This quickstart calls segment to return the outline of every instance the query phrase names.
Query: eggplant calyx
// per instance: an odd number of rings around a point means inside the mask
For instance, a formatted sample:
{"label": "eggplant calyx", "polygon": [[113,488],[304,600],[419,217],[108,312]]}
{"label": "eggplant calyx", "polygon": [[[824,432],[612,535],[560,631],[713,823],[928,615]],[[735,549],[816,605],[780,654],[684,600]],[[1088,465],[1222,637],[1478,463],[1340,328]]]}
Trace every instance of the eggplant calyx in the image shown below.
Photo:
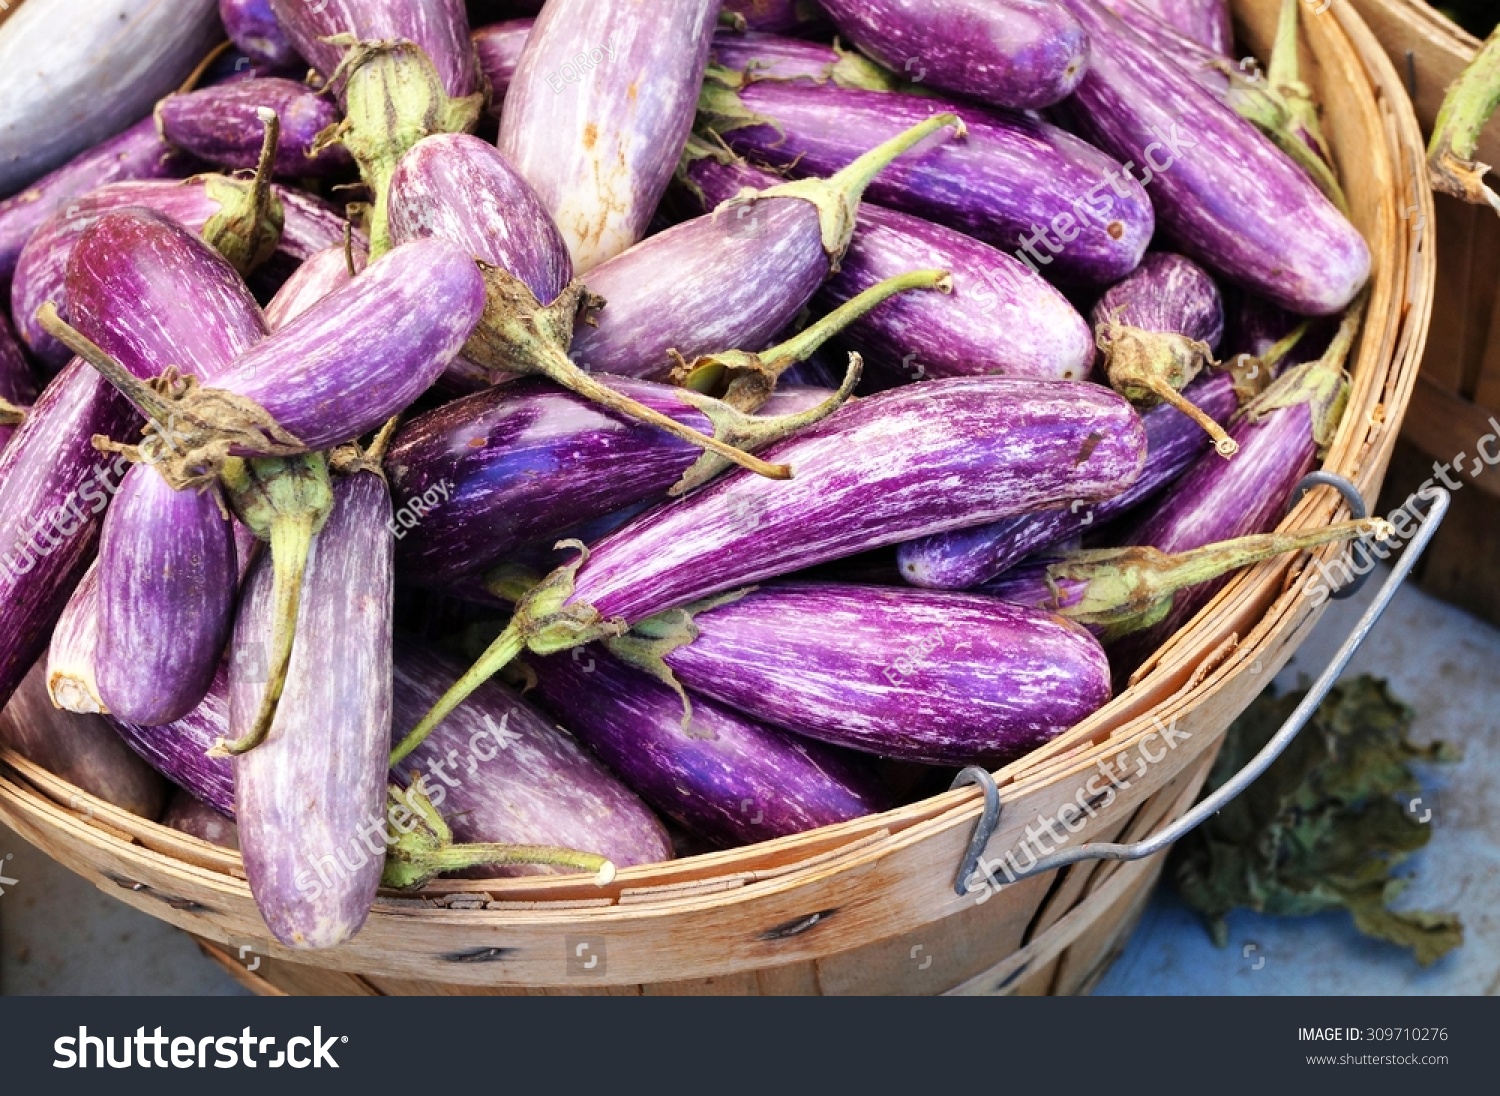
{"label": "eggplant calyx", "polygon": [[1214,419],[1184,397],[1179,390],[1194,379],[1206,364],[1214,364],[1211,348],[1204,342],[1190,339],[1179,333],[1149,331],[1122,323],[1114,317],[1100,324],[1096,337],[1097,344],[1105,356],[1105,370],[1114,389],[1133,404],[1147,406],[1165,402],[1190,418],[1208,434],[1220,455],[1229,458],[1238,451],[1239,446]]}
{"label": "eggplant calyx", "polygon": [[204,225],[200,236],[244,276],[274,256],[283,232],[285,216],[283,203],[270,184],[279,142],[280,124],[275,112],[263,107],[256,111],[265,128],[262,147],[253,178],[247,181],[223,175],[204,176],[205,193],[220,206]]}
{"label": "eggplant calyx", "polygon": [[786,132],[774,119],[751,111],[744,103],[738,92],[750,82],[745,74],[711,63],[706,70],[697,105],[697,125],[717,137],[744,128],[767,127],[773,129],[782,138]]}
{"label": "eggplant calyx", "polygon": [[1242,404],[1249,403],[1266,391],[1274,381],[1283,361],[1300,343],[1310,329],[1312,321],[1304,320],[1290,332],[1275,343],[1262,355],[1258,357],[1248,354],[1242,354],[1222,366],[1231,374],[1237,400]]}
{"label": "eggplant calyx", "polygon": [[1369,290],[1363,290],[1345,313],[1328,348],[1320,358],[1289,370],[1261,395],[1243,408],[1241,414],[1247,421],[1256,422],[1275,410],[1305,403],[1310,407],[1313,435],[1320,455],[1326,452],[1341,422],[1348,403],[1351,383],[1344,365],[1359,329],[1369,300]]}
{"label": "eggplant calyx", "polygon": [[15,405],[0,397],[0,425],[12,426],[23,423],[28,413],[27,409]]}
{"label": "eggplant calyx", "polygon": [[[714,435],[741,450],[755,452],[793,436],[832,415],[850,400],[861,378],[863,363],[860,355],[851,353],[849,366],[840,388],[818,405],[802,412],[778,416],[758,416],[744,412],[726,402],[686,389],[682,393],[685,399],[696,406],[714,425]],[[712,480],[733,466],[716,453],[706,451],[668,491],[669,497],[678,497]]]}
{"label": "eggplant calyx", "polygon": [[792,474],[790,467],[769,464],[715,438],[709,437],[604,385],[570,359],[566,351],[579,315],[603,303],[576,280],[553,303],[543,306],[525,283],[501,267],[478,263],[488,287],[484,316],[463,350],[464,356],[486,370],[541,376],[625,418],[638,420],[718,455],[757,474],[772,479],[790,479]]}
{"label": "eggplant calyx", "polygon": [[866,188],[885,167],[942,130],[952,129],[954,137],[962,139],[968,133],[962,120],[953,113],[938,113],[868,151],[837,173],[825,179],[801,179],[771,187],[755,193],[753,197],[731,199],[731,202],[758,201],[773,198],[796,198],[810,202],[818,210],[823,247],[829,258],[832,274],[837,272],[855,231],[859,206]]}

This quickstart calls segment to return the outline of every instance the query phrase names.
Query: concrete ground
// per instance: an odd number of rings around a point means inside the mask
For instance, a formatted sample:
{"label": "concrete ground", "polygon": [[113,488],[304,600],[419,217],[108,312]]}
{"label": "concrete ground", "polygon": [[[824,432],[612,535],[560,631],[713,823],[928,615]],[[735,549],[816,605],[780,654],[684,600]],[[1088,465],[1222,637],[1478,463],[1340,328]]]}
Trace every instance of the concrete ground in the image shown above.
{"label": "concrete ground", "polygon": [[[1383,675],[1418,714],[1415,735],[1420,741],[1439,737],[1464,747],[1462,763],[1427,769],[1435,830],[1431,842],[1406,868],[1417,878],[1403,902],[1461,914],[1466,930],[1465,946],[1424,972],[1404,951],[1359,937],[1343,913],[1290,921],[1241,913],[1231,918],[1231,946],[1215,949],[1198,919],[1165,887],[1158,893],[1129,945],[1095,991],[1101,995],[1202,994],[1272,995],[1493,994],[1500,990],[1500,777],[1500,632],[1409,587],[1401,593],[1348,672]],[[0,994],[82,994],[233,995],[245,992],[177,931],[118,902],[42,856],[7,830],[0,829],[0,875],[15,883],[0,881]],[[1379,575],[1358,599],[1334,606],[1279,681],[1284,687],[1320,672],[1375,591]]]}

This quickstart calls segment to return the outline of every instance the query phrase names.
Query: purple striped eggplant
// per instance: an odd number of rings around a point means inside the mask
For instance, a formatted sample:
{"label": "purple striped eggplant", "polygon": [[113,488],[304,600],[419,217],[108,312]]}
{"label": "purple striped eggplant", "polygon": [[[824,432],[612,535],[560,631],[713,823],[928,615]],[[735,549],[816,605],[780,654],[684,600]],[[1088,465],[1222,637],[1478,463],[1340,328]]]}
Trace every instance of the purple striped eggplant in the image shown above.
{"label": "purple striped eggplant", "polygon": [[233,169],[254,169],[260,157],[264,126],[258,112],[269,108],[280,121],[279,141],[272,173],[279,177],[321,177],[339,172],[351,164],[342,146],[319,146],[317,138],[340,118],[336,106],[323,95],[294,80],[261,76],[165,97],[156,107],[155,116],[160,135],[170,144],[205,162]]}
{"label": "purple striped eggplant", "polygon": [[[297,948],[332,947],[352,937],[362,927],[379,885],[384,859],[383,827],[386,800],[388,735],[392,709],[392,603],[394,584],[390,498],[381,475],[358,471],[336,480],[333,511],[313,544],[304,579],[302,605],[285,686],[267,737],[254,749],[234,757],[235,812],[247,878],[264,921],[279,941]],[[269,643],[275,582],[269,558],[251,572],[235,624],[235,648]],[[230,731],[240,741],[260,711],[267,685],[236,659],[229,682]],[[323,886],[305,887],[304,870],[326,857],[345,867]]]}
{"label": "purple striped eggplant", "polygon": [[834,824],[887,809],[894,801],[873,774],[854,758],[755,721],[726,706],[701,697],[692,698],[692,726],[682,729],[682,701],[673,689],[645,673],[619,662],[600,648],[580,648],[574,655],[530,660],[541,700],[601,759],[652,806],[694,834],[725,847],[754,843]]}
{"label": "purple striped eggplant", "polygon": [[[831,310],[883,280],[914,269],[939,269],[951,272],[953,287],[950,294],[905,294],[853,322],[836,342],[860,354],[870,372],[885,381],[913,381],[931,377],[995,374],[1054,380],[1084,379],[1092,365],[1095,344],[1088,325],[1067,300],[1035,272],[1002,252],[953,230],[898,212],[866,204],[860,207],[857,231],[837,273],[823,285],[813,300],[818,310]],[[683,179],[711,210],[746,187],[759,189],[776,184],[776,178],[742,163],[726,163],[713,156],[700,156],[684,166]]]}
{"label": "purple striped eggplant", "polygon": [[[202,232],[224,209],[234,191],[223,193],[218,183],[200,178],[182,183],[161,180],[115,183],[88,194],[36,230],[20,255],[12,288],[12,312],[18,332],[40,360],[55,367],[67,361],[69,352],[43,330],[35,317],[43,304],[51,300],[65,317],[68,313],[65,289],[67,263],[79,236],[105,213],[139,205],[156,211],[193,232]],[[285,215],[278,249],[290,259],[301,261],[343,240],[345,223],[342,214],[316,197],[286,188],[275,188]]]}
{"label": "purple striped eggplant", "polygon": [[[1110,698],[1109,666],[1101,646],[1084,628],[1046,612],[1016,607],[986,596],[826,583],[776,583],[669,613],[640,625],[651,653],[681,685],[763,720],[827,742],[885,756],[934,764],[996,763],[1011,760],[1043,744],[1096,710]],[[642,647],[642,640],[631,635],[610,645],[629,652]]]}
{"label": "purple striped eggplant", "polygon": [[747,31],[782,34],[792,32],[805,33],[826,24],[826,16],[813,0],[725,0],[721,5],[723,13],[735,17],[736,22],[742,20]]}
{"label": "purple striped eggplant", "polygon": [[1116,160],[1063,130],[1025,115],[1004,116],[934,98],[836,87],[758,81],[733,89],[711,77],[706,83],[700,119],[745,158],[805,174],[823,175],[845,168],[870,141],[883,140],[940,111],[956,113],[968,127],[966,137],[901,159],[872,182],[867,195],[873,203],[944,224],[1015,255],[1020,261],[1064,281],[1098,284],[1114,283],[1136,268],[1152,236],[1155,220],[1147,193]]}
{"label": "purple striped eggplant", "polygon": [[1134,273],[1105,292],[1093,308],[1091,317],[1103,359],[1103,368],[1112,386],[1137,405],[1148,406],[1165,401],[1192,419],[1213,439],[1219,454],[1232,457],[1235,447],[1217,421],[1179,393],[1206,366],[1214,363],[1213,353],[1223,335],[1224,311],[1221,295],[1211,276],[1189,260],[1167,252],[1152,252]]}
{"label": "purple striped eggplant", "polygon": [[296,65],[300,59],[296,48],[276,18],[269,0],[218,0],[220,17],[227,35],[237,48],[257,64],[271,68],[284,68]]}
{"label": "purple striped eggplant", "polygon": [[1147,441],[1138,416],[1125,400],[1100,386],[994,378],[938,380],[891,390],[847,406],[824,422],[767,451],[796,468],[795,479],[774,484],[736,473],[647,513],[548,578],[522,602],[510,626],[404,742],[403,750],[420,741],[465,695],[526,647],[542,655],[611,634],[657,613],[753,582],[896,542],[1053,506],[1074,498],[1094,500],[1120,493],[1140,476]]}
{"label": "purple striped eggplant", "polygon": [[1234,54],[1233,28],[1227,0],[1128,0],[1144,9],[1189,39],[1224,58],[1232,58]]}
{"label": "purple striped eggplant", "polygon": [[264,313],[267,326],[271,331],[277,331],[301,315],[334,291],[346,285],[368,265],[365,250],[358,246],[335,246],[316,253],[299,266],[267,305]]}
{"label": "purple striped eggplant", "polygon": [[47,219],[68,208],[72,202],[101,187],[118,181],[169,178],[185,175],[193,167],[190,159],[161,140],[153,119],[148,117],[36,181],[32,186],[0,203],[0,281],[14,275],[21,251],[30,237]]}
{"label": "purple striped eggplant", "polygon": [[1186,72],[1160,56],[1110,12],[1098,8],[1093,0],[1059,0],[1090,31],[1091,65],[1068,104],[1070,115],[1083,132],[1108,152],[1148,172],[1161,222],[1179,250],[1226,278],[1303,314],[1322,315],[1342,311],[1366,281],[1371,267],[1367,243],[1310,178],[1247,123],[1200,88]]}
{"label": "purple striped eggplant", "polygon": [[583,274],[641,240],[673,174],[690,131],[718,11],[715,0],[550,0],[536,20],[509,90],[497,144],[501,152],[534,187],[565,237],[577,272]]}
{"label": "purple striped eggplant", "polygon": [[[551,540],[577,524],[647,500],[658,501],[697,464],[703,453],[696,446],[606,411],[591,402],[538,380],[523,380],[446,404],[404,424],[385,459],[402,527],[396,534],[398,562],[404,580],[439,588],[498,564],[529,543]],[[790,392],[772,400],[767,418],[748,417],[688,390],[651,382],[606,377],[601,383],[702,431],[722,431],[737,444],[756,449],[790,434],[837,404],[832,391]]]}
{"label": "purple striped eggplant", "polygon": [[[1162,404],[1143,412],[1142,419],[1147,439],[1147,459],[1141,475],[1127,491],[1085,507],[1079,500],[1067,506],[902,543],[897,553],[901,577],[913,585],[939,589],[969,589],[990,581],[1027,556],[1119,517],[1162,489],[1194,465],[1209,446],[1207,435],[1195,422],[1170,405]],[[1195,381],[1185,391],[1186,398],[1217,423],[1227,423],[1239,406],[1232,377],[1222,372]]]}
{"label": "purple striped eggplant", "polygon": [[487,370],[496,381],[504,371],[544,376],[603,406],[648,423],[768,476],[786,474],[644,405],[630,401],[574,364],[566,353],[581,305],[592,301],[588,291],[572,279],[572,264],[562,239],[532,188],[493,147],[469,135],[442,135],[426,138],[405,157],[391,181],[389,213],[392,238],[398,242],[428,238],[449,240],[480,260],[490,287],[484,318],[465,350],[465,359]]}
{"label": "purple striped eggplant", "polygon": [[124,742],[158,772],[226,817],[234,818],[234,777],[231,759],[210,753],[214,746],[223,739],[229,728],[229,690],[227,669],[221,668],[205,698],[195,710],[182,719],[164,727],[143,727],[106,715],[107,720]]}
{"label": "purple striped eggplant", "polygon": [[47,656],[46,688],[54,706],[62,710],[84,714],[108,714],[96,681],[96,656],[99,634],[98,564],[96,560],[80,580],[53,630]]}
{"label": "purple striped eggplant", "polygon": [[6,447],[16,427],[24,420],[25,412],[35,400],[37,394],[34,375],[25,355],[5,318],[0,315],[0,451]]}
{"label": "purple striped eggplant", "polygon": [[711,64],[745,74],[748,79],[760,80],[801,81],[821,84],[831,82],[839,86],[890,92],[901,87],[901,78],[858,53],[833,45],[756,33],[739,33],[721,30],[715,35],[711,52]]}
{"label": "purple striped eggplant", "polygon": [[1051,0],[931,0],[917,5],[906,0],[819,0],[840,31],[870,57],[918,82],[1005,108],[1036,109],[1053,105],[1070,94],[1081,78],[1088,61],[1089,40],[1079,22]]}
{"label": "purple striped eggplant", "polygon": [[[573,740],[507,687],[488,682],[454,713],[449,725],[392,768],[398,781],[421,791],[451,824],[455,838],[466,843],[556,846],[596,853],[623,867],[672,859],[672,846],[660,822],[632,792]],[[401,640],[396,665],[395,727],[399,735],[436,701],[459,667],[443,657]],[[469,874],[508,875],[537,870],[509,866],[480,868]]]}
{"label": "purple striped eggplant", "polygon": [[160,820],[161,824],[211,844],[238,852],[239,844],[237,829],[233,821],[190,793],[179,788],[173,794]]}
{"label": "purple striped eggplant", "polygon": [[[784,184],[740,196],[735,202],[655,235],[589,272],[589,289],[607,302],[591,323],[574,330],[573,354],[585,367],[630,376],[663,376],[678,358],[689,360],[730,347],[760,350],[799,313],[830,274],[837,271],[851,243],[862,193],[891,163],[949,126],[960,139],[964,129],[952,114],[935,114],[855,158],[846,168],[826,179]],[[675,273],[666,283],[658,275],[664,269]]]}
{"label": "purple striped eggplant", "polygon": [[490,90],[488,111],[494,118],[500,118],[506,93],[514,79],[524,47],[534,22],[530,17],[493,24],[476,29],[471,35],[479,67]]}
{"label": "purple striped eggplant", "polygon": [[0,745],[13,750],[83,791],[140,817],[155,819],[160,813],[168,790],[162,778],[124,745],[107,722],[99,717],[58,710],[51,704],[45,682],[45,666],[40,662],[30,671],[0,715]]}

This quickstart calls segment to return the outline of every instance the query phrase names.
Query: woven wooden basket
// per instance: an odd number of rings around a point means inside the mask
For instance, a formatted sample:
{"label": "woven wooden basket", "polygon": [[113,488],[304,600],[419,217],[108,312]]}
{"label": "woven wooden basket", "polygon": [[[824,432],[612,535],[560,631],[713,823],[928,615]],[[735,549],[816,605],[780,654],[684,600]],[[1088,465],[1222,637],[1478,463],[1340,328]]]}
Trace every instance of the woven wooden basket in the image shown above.
{"label": "woven wooden basket", "polygon": [[[1087,988],[1133,925],[1160,871],[1161,857],[1125,863],[1084,863],[1021,881],[980,900],[955,894],[955,876],[982,808],[979,792],[966,787],[892,812],[746,848],[626,870],[606,889],[580,879],[438,881],[419,896],[382,897],[361,934],[339,949],[298,953],[268,942],[235,855],[113,809],[13,755],[0,755],[0,821],[121,900],[193,933],[239,977],[261,992],[312,994],[744,993],[757,994],[1076,992]],[[1302,560],[1269,562],[1241,575],[1154,657],[1127,691],[1081,726],[995,774],[1005,807],[987,852],[993,859],[1018,846],[1027,827],[1058,814],[1106,760],[1140,773],[1071,840],[1131,840],[1150,834],[1192,805],[1228,725],[1292,654],[1319,614],[1294,584]],[[1370,314],[1354,355],[1352,402],[1324,466],[1376,497],[1416,378],[1432,302],[1434,269],[1426,240],[1413,227],[1431,213],[1431,197],[1420,169],[1421,137],[1397,71],[1346,0],[1335,0],[1325,13],[1306,12],[1304,69],[1318,96],[1355,216],[1375,258]],[[1276,0],[1237,0],[1241,39],[1264,57],[1276,19]],[[1316,490],[1288,516],[1285,529],[1319,526],[1337,518],[1344,505],[1332,491]],[[1176,720],[1177,745],[1163,752],[1159,728]]]}

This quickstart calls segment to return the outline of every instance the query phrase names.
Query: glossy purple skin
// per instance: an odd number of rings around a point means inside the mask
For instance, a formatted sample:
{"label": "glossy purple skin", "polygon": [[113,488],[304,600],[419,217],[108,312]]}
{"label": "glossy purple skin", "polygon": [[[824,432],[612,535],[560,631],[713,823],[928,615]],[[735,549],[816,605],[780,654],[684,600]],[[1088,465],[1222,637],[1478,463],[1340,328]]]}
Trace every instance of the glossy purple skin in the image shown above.
{"label": "glossy purple skin", "polygon": [[102,717],[63,711],[53,706],[46,689],[44,664],[37,662],[0,715],[0,745],[13,750],[85,792],[139,816],[154,820],[160,812],[168,789],[161,777],[125,746]]}
{"label": "glossy purple skin", "polygon": [[1096,330],[1114,321],[1145,331],[1160,331],[1206,343],[1216,351],[1224,334],[1224,300],[1213,280],[1197,263],[1166,251],[1153,251],[1143,259],[1134,274],[1104,291],[1089,316]]}
{"label": "glossy purple skin", "polygon": [[750,844],[831,825],[890,808],[894,800],[872,773],[851,756],[755,721],[729,707],[702,697],[694,697],[691,728],[682,729],[683,702],[675,691],[653,677],[619,662],[596,646],[529,662],[538,679],[540,698],[609,768],[656,809],[696,835],[724,848]]}
{"label": "glossy purple skin", "polygon": [[1089,39],[1077,21],[1051,0],[819,0],[840,31],[869,56],[916,82],[1010,109],[1036,109],[1052,105],[1070,94],[1081,78],[1089,56]]}
{"label": "glossy purple skin", "polygon": [[135,466],[128,474],[105,519],[100,544],[99,599],[100,626],[95,668],[99,692],[108,710],[125,720],[148,726],[168,724],[190,713],[206,695],[230,634],[237,574],[235,545],[230,524],[213,493],[173,490],[151,467]]}
{"label": "glossy purple skin", "polygon": [[1017,607],[984,596],[826,583],[787,583],[760,587],[739,599],[695,616],[698,638],[666,655],[666,663],[682,684],[755,717],[831,743],[903,760],[955,765],[1012,760],[1050,740],[1100,707],[1110,696],[1109,664],[1100,645],[1084,630],[1051,614]]}
{"label": "glossy purple skin", "polygon": [[[268,330],[276,331],[309,309],[329,294],[354,280],[349,269],[349,255],[341,244],[317,253],[300,265],[266,306],[264,314]],[[355,246],[352,253],[356,273],[365,270],[367,260],[364,248]]]}
{"label": "glossy purple skin", "polygon": [[657,234],[593,269],[586,278],[589,290],[605,298],[606,304],[594,317],[594,324],[576,327],[570,356],[586,369],[627,376],[661,378],[676,365],[670,349],[687,359],[732,348],[756,351],[766,348],[808,303],[831,270],[814,205],[799,198],[771,198],[698,217]]}
{"label": "glossy purple skin", "polygon": [[1153,172],[1151,193],[1162,225],[1182,252],[1217,273],[1304,315],[1323,315],[1341,311],[1365,283],[1370,271],[1370,252],[1364,240],[1301,169],[1271,145],[1254,127],[1204,90],[1184,70],[1158,53],[1095,0],[1060,0],[1084,25],[1092,40],[1089,70],[1067,105],[1071,116],[1084,134],[1113,156]]}
{"label": "glossy purple skin", "polygon": [[73,201],[97,188],[120,181],[179,177],[192,169],[192,160],[163,142],[150,116],[36,181],[30,187],[0,202],[0,281],[14,275],[21,251],[34,231],[52,216],[66,210]]}
{"label": "glossy purple skin", "polygon": [[[67,361],[67,351],[41,329],[35,318],[38,308],[51,300],[66,320],[70,315],[64,284],[69,257],[81,233],[105,213],[136,206],[152,209],[196,234],[219,209],[200,181],[147,180],[112,184],[86,195],[36,230],[20,255],[12,288],[12,313],[19,334],[42,362],[56,368]],[[317,197],[280,186],[276,187],[285,209],[285,226],[279,248],[281,255],[300,261],[344,239],[344,215]]]}
{"label": "glossy purple skin", "polygon": [[187,791],[178,788],[172,796],[160,820],[161,824],[220,847],[237,851],[239,847],[237,828],[231,820]]}
{"label": "glossy purple skin", "polygon": [[184,718],[164,727],[145,727],[129,723],[108,715],[104,717],[125,742],[154,769],[228,818],[234,818],[234,781],[232,765],[228,758],[208,755],[210,750],[229,733],[228,673],[221,667],[202,703]]}
{"label": "glossy purple skin", "polygon": [[1087,583],[1066,579],[1049,581],[1048,568],[1060,561],[1059,557],[1041,556],[1026,561],[1007,570],[1004,574],[982,586],[981,592],[1008,602],[1033,608],[1054,610],[1071,607],[1080,601]]}
{"label": "glossy purple skin", "polygon": [[[384,863],[388,736],[393,707],[392,658],[393,543],[388,530],[392,506],[382,477],[362,472],[335,479],[333,510],[310,551],[287,681],[266,741],[234,759],[235,813],[247,879],[263,919],[278,940],[295,948],[332,947],[352,937],[362,927],[377,892]],[[252,569],[237,618],[234,641],[237,654],[256,644],[268,645],[273,599],[273,567],[268,554]],[[245,734],[260,706],[266,686],[231,669],[229,688],[231,736]]]}
{"label": "glossy purple skin", "polygon": [[[486,287],[470,256],[456,245],[432,238],[394,248],[354,280],[333,291],[294,320],[238,358],[215,385],[254,400],[310,452],[351,441],[376,428],[424,394],[458,354],[483,312]],[[275,455],[245,451],[236,456]]]}
{"label": "glossy purple skin", "polygon": [[872,182],[866,194],[869,202],[941,223],[1012,254],[1055,280],[1108,285],[1134,270],[1152,236],[1155,220],[1147,194],[1112,158],[1065,131],[1025,115],[1003,115],[945,100],[895,93],[766,81],[743,88],[738,95],[747,109],[778,124],[747,126],[722,135],[735,151],[752,160],[805,175],[829,175],[843,168],[864,151],[939,112],[952,111],[965,120],[967,138],[939,143],[923,154],[911,153],[895,161]]}
{"label": "glossy purple skin", "polygon": [[515,76],[522,52],[534,22],[530,17],[493,24],[476,29],[471,36],[480,69],[491,90],[490,113],[497,119],[501,117],[504,98]]}
{"label": "glossy purple skin", "polygon": [[265,128],[256,111],[264,107],[275,112],[280,121],[280,135],[272,173],[282,178],[322,177],[350,167],[352,160],[343,145],[333,145],[313,156],[314,142],[321,132],[339,120],[338,108],[330,99],[295,81],[274,77],[260,77],[222,84],[164,98],[157,106],[156,116],[162,136],[173,145],[206,162],[233,169],[254,169],[259,159]]}
{"label": "glossy purple skin", "polygon": [[[762,33],[743,33],[721,28],[714,36],[711,58],[712,64],[750,75],[757,79],[791,80],[821,83],[839,79],[837,67],[848,51],[842,53],[829,44]],[[893,72],[889,78],[893,85],[901,79]]]}
{"label": "glossy purple skin", "polygon": [[1234,54],[1233,26],[1227,0],[1131,0],[1189,39],[1225,58],[1232,58]]}
{"label": "glossy purple skin", "polygon": [[[1162,403],[1141,413],[1149,447],[1146,464],[1139,478],[1124,492],[1089,506],[1072,505],[906,542],[899,547],[896,560],[902,577],[913,585],[937,589],[972,589],[1003,573],[1030,554],[1097,527],[1125,513],[1186,472],[1209,450],[1209,440],[1203,429],[1174,408]],[[1229,373],[1213,373],[1194,382],[1184,390],[1186,397],[1221,424],[1227,424],[1239,405]]]}
{"label": "glossy purple skin", "polygon": [[826,16],[812,0],[725,0],[721,5],[723,11],[737,14],[743,18],[749,31],[773,33],[802,32],[826,22]]}
{"label": "glossy purple skin", "polygon": [[717,0],[549,0],[535,22],[507,95],[497,143],[500,150],[537,191],[567,241],[577,273],[583,274],[642,239],[676,168],[694,120],[699,91],[718,14]]}
{"label": "glossy purple skin", "polygon": [[[861,206],[857,230],[839,271],[822,286],[814,300],[814,313],[825,314],[885,279],[921,269],[945,270],[952,274],[952,293],[910,292],[891,298],[848,327],[835,341],[843,348],[860,353],[870,374],[886,381],[907,382],[925,378],[992,374],[1062,380],[1086,378],[1095,354],[1090,327],[1061,293],[1015,258],[951,229],[902,213],[867,204]],[[688,165],[686,176],[712,208],[747,186],[761,188],[775,184],[776,178],[744,164],[725,165],[706,157]]]}
{"label": "glossy purple skin", "polygon": [[[0,398],[19,408],[27,408],[33,403],[37,395],[34,374],[8,322],[0,315]],[[0,451],[6,447],[15,430],[14,426],[0,425]]]}
{"label": "glossy purple skin", "polygon": [[[327,79],[334,73],[347,49],[322,40],[339,34],[351,34],[360,41],[403,39],[419,45],[434,64],[449,97],[461,98],[479,91],[478,70],[469,36],[467,14],[462,0],[339,0],[269,0],[271,11],[297,52]],[[342,95],[342,79],[337,90]]]}
{"label": "glossy purple skin", "polygon": [[236,47],[258,64],[276,68],[291,66],[299,61],[297,50],[273,13],[270,0],[219,0],[219,13],[227,35]]}
{"label": "glossy purple skin", "polygon": [[466,133],[428,136],[406,153],[392,178],[388,204],[391,238],[397,244],[435,236],[461,246],[469,255],[504,269],[526,284],[542,305],[553,303],[572,280],[573,270],[566,244],[536,192],[492,145]]}
{"label": "glossy purple skin", "polygon": [[[494,681],[484,684],[392,773],[400,783],[411,784],[413,771],[421,775],[420,785],[452,828],[457,841],[551,845],[604,855],[620,867],[672,859],[672,845],[660,822],[634,794],[569,735],[552,724],[516,693]],[[398,740],[438,699],[463,667],[404,641],[398,645],[394,733]],[[535,874],[538,868],[492,867],[465,873],[483,877]]]}
{"label": "glossy purple skin", "polygon": [[1230,74],[1222,65],[1230,54],[1204,45],[1185,34],[1182,27],[1164,22],[1160,15],[1139,0],[1099,0],[1100,4],[1114,14],[1161,55],[1171,59],[1217,99],[1227,99],[1231,83]]}
{"label": "glossy purple skin", "polygon": [[1071,498],[1101,499],[1121,492],[1140,475],[1147,442],[1139,417],[1126,401],[1100,386],[993,378],[933,380],[867,397],[763,454],[767,460],[791,464],[795,478],[776,482],[735,473],[656,509],[596,545],[577,574],[571,604],[593,605],[605,619],[621,618],[632,623],[673,607],[758,581],[885,545],[1058,505]]}

